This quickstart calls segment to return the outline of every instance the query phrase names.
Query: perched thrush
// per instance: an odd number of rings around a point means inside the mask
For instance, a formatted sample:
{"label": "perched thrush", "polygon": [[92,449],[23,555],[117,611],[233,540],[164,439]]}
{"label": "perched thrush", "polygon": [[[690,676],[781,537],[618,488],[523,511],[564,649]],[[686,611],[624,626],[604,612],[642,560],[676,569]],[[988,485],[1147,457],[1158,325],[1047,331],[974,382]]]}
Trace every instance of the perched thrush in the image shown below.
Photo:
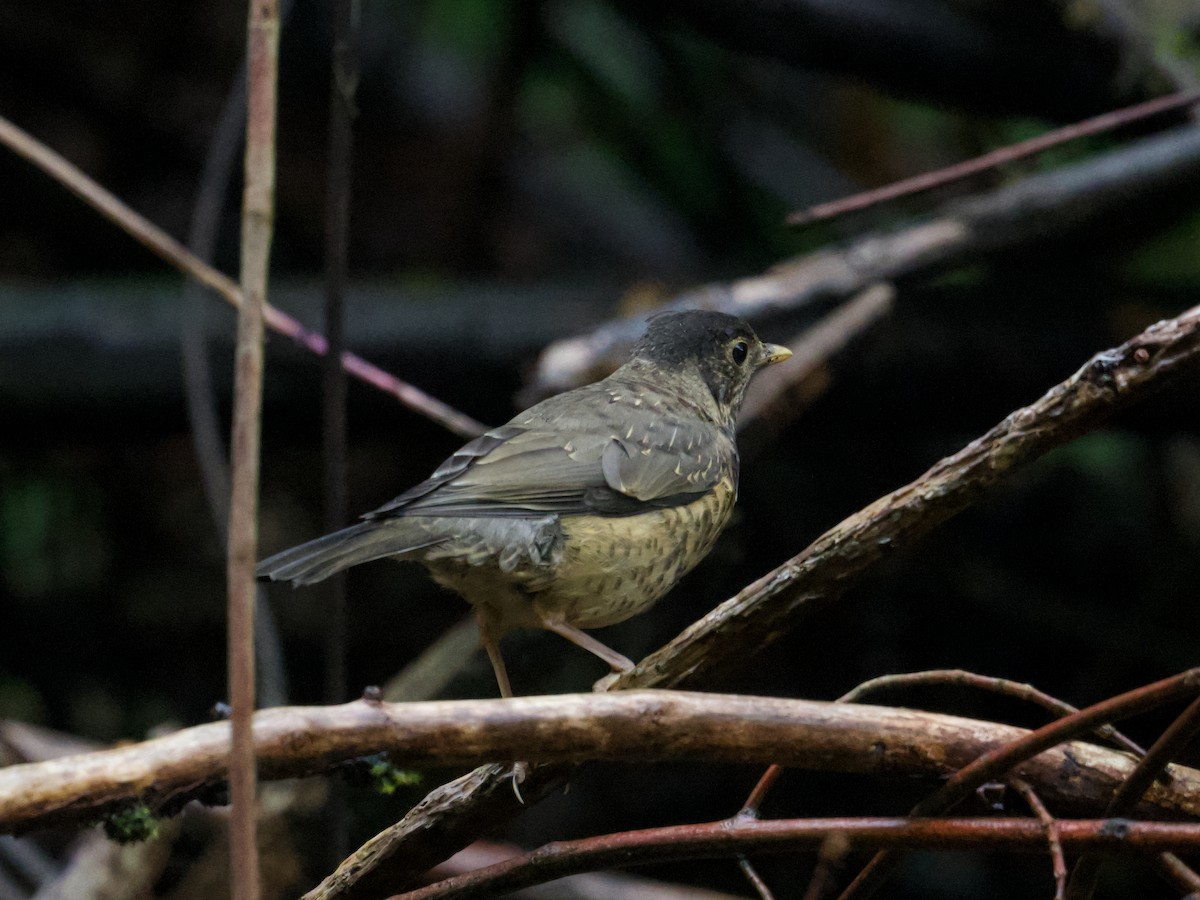
{"label": "perched thrush", "polygon": [[736,498],[739,466],[733,425],[747,386],[758,369],[791,356],[786,348],[761,342],[747,322],[717,312],[689,311],[656,315],[628,361],[604,380],[551,397],[462,447],[425,480],[351,526],[272,556],[257,566],[259,578],[310,585],[350,566],[386,557],[423,562],[436,581],[460,594],[473,606],[481,625],[481,636],[504,697],[512,694],[498,642],[503,635],[522,626],[553,630],[621,671],[632,663],[582,630],[618,623],[647,609],[708,553],[730,516]]}

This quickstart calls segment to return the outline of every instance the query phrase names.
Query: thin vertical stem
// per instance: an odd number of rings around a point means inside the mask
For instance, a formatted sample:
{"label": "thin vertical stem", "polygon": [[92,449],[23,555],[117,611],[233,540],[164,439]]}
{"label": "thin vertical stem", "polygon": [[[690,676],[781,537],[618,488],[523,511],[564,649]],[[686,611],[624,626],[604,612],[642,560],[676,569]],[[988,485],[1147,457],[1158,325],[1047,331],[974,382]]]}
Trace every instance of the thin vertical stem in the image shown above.
{"label": "thin vertical stem", "polygon": [[247,32],[248,94],[241,251],[241,286],[243,298],[239,313],[235,369],[235,401],[231,448],[232,480],[228,548],[228,647],[232,734],[230,781],[232,800],[231,833],[231,875],[233,900],[259,900],[260,884],[256,832],[256,778],[251,715],[255,705],[254,615],[255,593],[254,568],[257,555],[257,514],[262,386],[264,313],[274,207],[276,90],[278,57],[278,0],[251,0]]}
{"label": "thin vertical stem", "polygon": [[[344,526],[347,513],[346,486],[347,425],[346,412],[347,378],[340,361],[345,346],[344,293],[348,263],[349,224],[352,175],[353,123],[358,70],[356,49],[358,12],[358,0],[337,0],[334,25],[333,66],[329,128],[329,154],[326,216],[325,267],[326,332],[330,350],[323,359],[323,456],[326,527],[331,530]],[[332,704],[346,701],[344,580],[339,574],[330,579],[333,599],[326,644],[326,700]]]}
{"label": "thin vertical stem", "polygon": [[[346,467],[347,451],[347,378],[341,360],[345,348],[344,291],[347,275],[353,164],[353,125],[358,77],[359,0],[336,0],[334,9],[325,246],[326,333],[330,349],[323,359],[323,457],[326,527],[331,531],[344,526],[347,513]],[[325,699],[331,704],[347,700],[347,620],[345,575],[339,572],[329,580],[330,605],[325,642]],[[329,844],[336,863],[348,852],[348,819],[344,792],[335,788],[329,796]]]}

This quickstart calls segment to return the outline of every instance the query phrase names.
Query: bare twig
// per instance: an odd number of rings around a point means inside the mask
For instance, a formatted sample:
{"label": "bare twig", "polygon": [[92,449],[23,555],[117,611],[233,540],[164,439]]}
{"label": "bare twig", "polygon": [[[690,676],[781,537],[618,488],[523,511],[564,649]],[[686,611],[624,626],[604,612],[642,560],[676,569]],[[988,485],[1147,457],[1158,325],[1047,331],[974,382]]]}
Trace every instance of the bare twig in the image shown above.
{"label": "bare twig", "polygon": [[[990,849],[1025,852],[1044,852],[1046,837],[1044,823],[1038,818],[913,819],[909,818],[874,819],[866,818],[779,820],[762,821],[737,818],[715,822],[640,830],[552,843],[493,865],[399,895],[402,900],[443,900],[487,897],[583,871],[651,862],[718,857],[751,852],[780,852],[819,848],[831,834],[842,834],[854,848],[888,846],[909,849]],[[1095,848],[1111,852],[1143,853],[1150,850],[1200,848],[1200,824],[1172,824],[1153,822],[1121,822],[1117,828],[1111,820],[1058,820],[1061,843],[1069,849]]]}
{"label": "bare twig", "polygon": [[[549,762],[600,759],[630,762],[675,759],[758,762],[829,771],[943,779],[994,748],[1030,735],[1026,729],[934,713],[828,702],[671,691],[630,691],[613,693],[389,704],[364,700],[332,707],[284,707],[257,712],[253,722],[260,777],[265,780],[313,775],[363,754],[386,751],[397,765],[440,767],[536,757]],[[193,727],[138,744],[0,769],[0,832],[20,832],[93,818],[134,799],[156,810],[198,793],[227,777],[229,726],[220,722]],[[1033,758],[1017,770],[1048,801],[1099,809],[1135,766],[1126,754],[1092,744],[1074,743]],[[1140,808],[1146,812],[1200,817],[1200,771],[1173,765],[1171,782],[1152,785]],[[509,784],[497,785],[517,804]],[[545,777],[539,767],[530,779]]]}
{"label": "bare twig", "polygon": [[241,251],[241,281],[243,301],[239,308],[231,459],[232,481],[228,546],[228,609],[231,746],[229,772],[232,806],[230,831],[231,887],[233,900],[258,900],[261,888],[257,839],[257,799],[253,725],[255,698],[254,620],[256,585],[253,571],[257,560],[257,527],[264,329],[263,325],[274,218],[276,104],[279,35],[278,0],[257,0],[250,4],[247,28],[247,117]]}
{"label": "bare twig", "polygon": [[[531,886],[512,896],[525,900],[741,900],[740,896],[692,886],[668,883],[623,872],[611,871],[578,874],[545,887]],[[480,840],[476,842],[438,866],[429,873],[431,882],[467,872],[496,863],[522,852],[521,848],[515,845]]]}
{"label": "bare twig", "polygon": [[[922,672],[885,675],[862,683],[837,699],[841,703],[858,703],[871,695],[882,691],[919,685],[961,685],[1014,697],[1035,703],[1061,717],[1078,713],[1077,708],[1039,690],[1030,685],[1013,682],[1006,679],[983,676],[962,670],[931,670]],[[742,815],[757,816],[759,808],[783,771],[779,765],[773,764],[765,772],[745,802],[741,811]],[[1093,730],[1098,737],[1112,741],[1139,758],[1145,755],[1145,751],[1110,725],[1105,724]]]}
{"label": "bare twig", "polygon": [[[1169,762],[1193,740],[1200,731],[1200,697],[1198,697],[1163,733],[1137,765],[1129,777],[1116,792],[1105,811],[1106,817],[1114,818],[1127,815],[1153,781],[1160,776]],[[1085,855],[1077,861],[1072,873],[1068,896],[1074,900],[1082,900],[1093,893],[1100,861],[1096,856]]]}
{"label": "bare twig", "polygon": [[1031,156],[1073,140],[1110,131],[1147,118],[1200,103],[1200,91],[1187,91],[1161,97],[1102,114],[987,153],[969,160],[909,178],[881,187],[791,213],[786,219],[787,225],[800,226],[830,219],[906,196],[937,188],[1002,165]]}
{"label": "bare twig", "polygon": [[1195,870],[1185,864],[1174,853],[1166,852],[1160,854],[1157,860],[1160,872],[1162,874],[1182,891],[1188,892],[1189,897],[1200,896],[1200,877]]}
{"label": "bare twig", "polygon": [[804,900],[822,900],[831,890],[836,883],[836,874],[851,849],[848,837],[844,832],[832,832],[822,843],[818,853],[816,866],[804,895]]}
{"label": "bare twig", "polygon": [[[1059,743],[1091,729],[1100,723],[1129,717],[1183,697],[1194,696],[1200,689],[1200,669],[1192,669],[1175,676],[1108,699],[1042,727],[1015,742],[991,750],[960,770],[939,789],[914,807],[910,815],[919,817],[936,815],[951,808],[969,795],[982,784],[1004,775],[1015,765]],[[842,900],[869,898],[898,862],[898,855],[884,851],[877,855],[842,894]]]}
{"label": "bare twig", "polygon": [[[205,496],[221,545],[227,544],[230,484],[227,443],[222,436],[207,346],[207,307],[209,298],[201,283],[189,277],[183,284],[180,338],[184,396],[190,425],[190,434]],[[205,156],[188,231],[187,249],[209,265],[214,257],[229,183],[241,150],[246,116],[246,66],[243,58],[228,93]],[[287,676],[277,624],[263,588],[256,590],[255,627],[256,664],[260,703],[269,706],[283,705],[288,700]],[[280,0],[280,28],[290,15],[293,0]]]}
{"label": "bare twig", "polygon": [[[330,351],[323,360],[323,459],[325,494],[325,525],[331,531],[343,526],[347,516],[346,481],[346,373],[338,362],[345,348],[344,292],[347,275],[353,152],[353,132],[358,74],[357,50],[359,11],[358,0],[340,0],[335,4],[329,127],[329,148],[325,256],[326,330]],[[344,574],[330,578],[331,601],[326,621],[326,702],[337,703],[346,699],[346,619]]]}
{"label": "bare twig", "polygon": [[[1061,717],[1078,713],[1077,708],[1037,689],[1030,685],[999,678],[984,676],[962,670],[932,670],[922,672],[886,675],[864,682],[838,698],[839,703],[858,703],[871,695],[882,691],[915,686],[942,685],[961,685],[1014,697],[1034,703]],[[759,808],[783,771],[780,766],[774,764],[767,769],[745,802],[741,811],[742,815],[757,816]],[[1110,725],[1105,724],[1094,729],[1094,735],[1112,741],[1139,758],[1145,755],[1144,750]]]}
{"label": "bare twig", "polygon": [[[131,209],[65,159],[0,116],[0,142],[53,178],[165,261],[214,291],[234,307],[242,304],[242,292],[234,281],[206,263],[155,225]],[[382,370],[353,353],[345,353],[342,358],[343,366],[349,374],[394,397],[405,406],[461,436],[474,437],[486,430],[485,426],[415,387]],[[324,336],[307,328],[290,315],[268,305],[263,312],[265,324],[316,355],[327,353],[327,342]]]}
{"label": "bare twig", "polygon": [[[1026,683],[1019,683],[1007,679],[980,675],[962,670],[933,670],[923,672],[885,675],[862,683],[839,698],[839,702],[861,702],[864,698],[880,691],[922,685],[960,685],[1013,697],[1036,704],[1061,717],[1079,712],[1077,708]],[[1102,739],[1108,740],[1139,758],[1145,755],[1145,750],[1109,724],[1096,728],[1094,733]]]}
{"label": "bare twig", "polygon": [[806,405],[806,387],[816,373],[853,340],[890,313],[894,305],[895,291],[890,284],[880,283],[871,286],[844,303],[787,343],[794,354],[788,366],[765,370],[758,375],[744,403],[739,422],[742,431],[758,422],[777,431],[793,420]]}
{"label": "bare twig", "polygon": [[[343,526],[347,517],[346,461],[347,455],[347,378],[340,361],[345,349],[345,321],[344,296],[348,264],[350,207],[353,166],[353,135],[358,77],[359,0],[339,0],[334,4],[325,249],[325,326],[330,348],[323,361],[322,443],[325,527],[330,532]],[[330,704],[347,700],[347,621],[345,572],[339,572],[329,579],[326,589],[329,595],[325,629],[325,698]],[[341,785],[331,785],[327,804],[328,858],[335,864],[349,849],[349,830],[345,791]]]}
{"label": "bare twig", "polygon": [[[783,772],[783,768],[774,762],[760,778],[737,814],[734,818],[756,819],[759,817],[761,805],[773,785]],[[773,900],[773,895],[766,883],[745,855],[740,855],[738,859],[739,867],[749,882],[756,890],[762,900]]]}
{"label": "bare twig", "polygon": [[739,815],[752,818],[758,818],[761,806],[767,795],[783,772],[783,768],[777,764],[772,764],[764,773],[754,787],[741,808]]}
{"label": "bare twig", "polygon": [[1052,870],[1055,883],[1054,900],[1064,900],[1067,875],[1066,863],[1057,821],[1050,813],[1031,785],[1019,778],[1013,778],[1009,783],[1021,796],[1043,824],[1052,860]]}
{"label": "bare twig", "polygon": [[750,884],[755,890],[761,900],[774,900],[774,895],[764,880],[744,854],[739,854],[738,859],[739,867]]}

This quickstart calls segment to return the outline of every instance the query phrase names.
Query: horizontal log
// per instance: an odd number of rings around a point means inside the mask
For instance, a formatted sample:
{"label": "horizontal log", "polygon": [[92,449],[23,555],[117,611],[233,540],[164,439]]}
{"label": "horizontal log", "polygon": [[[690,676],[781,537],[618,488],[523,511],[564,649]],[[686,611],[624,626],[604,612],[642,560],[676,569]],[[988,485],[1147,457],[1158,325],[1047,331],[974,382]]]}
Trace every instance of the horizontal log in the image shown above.
{"label": "horizontal log", "polygon": [[[913,710],[801,700],[665,691],[629,691],[616,693],[392,704],[364,701],[329,707],[287,707],[258,712],[253,723],[260,777],[274,779],[318,774],[345,760],[386,750],[396,766],[471,765],[497,760],[546,762],[687,760],[747,764],[777,763],[803,769],[876,775],[944,777],[990,749],[1028,733],[1017,727]],[[13,833],[90,819],[134,800],[154,809],[167,802],[193,796],[225,779],[229,747],[229,725],[223,722],[198,726],[138,744],[0,769],[0,831]],[[1046,800],[1084,809],[1103,804],[1134,766],[1127,754],[1075,741],[1043,753],[1016,769]],[[1200,771],[1174,765],[1169,781],[1155,783],[1138,813],[1150,817],[1200,817]]]}

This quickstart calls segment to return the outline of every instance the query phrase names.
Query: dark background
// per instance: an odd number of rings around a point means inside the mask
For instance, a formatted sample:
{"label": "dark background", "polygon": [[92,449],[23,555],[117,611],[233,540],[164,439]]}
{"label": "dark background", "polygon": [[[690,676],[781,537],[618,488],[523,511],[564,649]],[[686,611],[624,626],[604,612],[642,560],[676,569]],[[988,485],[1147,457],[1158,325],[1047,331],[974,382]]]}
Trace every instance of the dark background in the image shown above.
{"label": "dark background", "polygon": [[[782,226],[788,211],[968,157],[1079,118],[1165,92],[1195,71],[1197,10],[1187,3],[1128,4],[1129,18],[1069,22],[1056,2],[660,2],[431,0],[402,4],[365,3],[352,213],[350,342],[367,357],[489,424],[502,422],[544,344],[704,281],[741,276],[870,229],[896,227],[952,198],[1101,153],[1159,126],[1084,141],[936,194],[796,232]],[[178,358],[182,283],[150,254],[12,154],[0,162],[0,715],[107,741],[138,738],[162,723],[197,724],[224,693],[224,563],[189,436]],[[839,604],[758,655],[718,689],[828,699],[883,673],[955,666],[1033,684],[1080,706],[1197,664],[1200,515],[1200,450],[1194,377],[1017,474],[948,527],[891,559]],[[636,659],[853,511],[906,482],[1075,370],[1089,355],[1200,301],[1200,206],[1185,186],[1173,199],[947,273],[902,281],[895,313],[830,367],[828,388],[800,418],[744,465],[738,517],[708,561],[651,613],[598,635]],[[186,236],[203,160],[243,50],[241,4],[112,2],[86,15],[65,0],[3,0],[0,10],[0,109],[171,233]],[[331,10],[318,0],[297,0],[283,35],[274,301],[319,326]],[[588,768],[568,793],[528,812],[510,834],[528,844],[644,825],[720,818],[735,811],[759,773],[739,767],[609,766]],[[268,346],[261,540],[264,555],[321,532],[319,363],[276,338]],[[415,568],[375,565],[350,574],[350,694],[387,679],[466,612]],[[370,510],[425,475],[461,441],[365,387],[350,386],[350,510]],[[992,898],[1050,892],[1046,859],[914,856],[890,896]],[[901,813],[929,786],[797,773],[787,776],[767,810],[778,815]],[[285,647],[290,703],[321,701],[324,591],[271,590]],[[505,642],[517,693],[583,691],[602,673],[596,662],[553,636],[529,634]],[[956,690],[928,691],[895,701],[1033,725],[1043,720],[1024,706]],[[363,791],[350,794],[355,842],[398,816],[420,793],[380,801]],[[209,316],[219,405],[227,411],[232,314],[213,299]],[[656,869],[655,876],[749,893],[732,862]],[[1110,867],[1102,897],[1157,896],[1158,881],[1134,863]],[[229,188],[216,264],[236,272],[239,184]],[[452,696],[491,696],[492,674],[480,653],[451,687]],[[810,857],[763,861],[768,882],[804,885]],[[1149,743],[1169,718],[1139,719],[1129,731]],[[327,869],[309,824],[308,880]],[[787,339],[795,321],[762,322],[765,339]]]}

